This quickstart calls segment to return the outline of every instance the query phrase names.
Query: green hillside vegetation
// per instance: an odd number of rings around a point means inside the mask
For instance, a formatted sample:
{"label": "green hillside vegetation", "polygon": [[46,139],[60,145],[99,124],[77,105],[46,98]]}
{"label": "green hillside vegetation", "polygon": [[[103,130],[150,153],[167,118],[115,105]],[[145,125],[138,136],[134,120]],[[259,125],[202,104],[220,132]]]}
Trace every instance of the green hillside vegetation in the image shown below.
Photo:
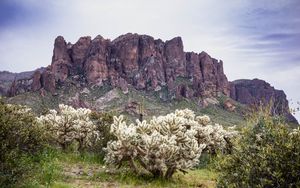
{"label": "green hillside vegetation", "polygon": [[[33,109],[36,114],[41,114],[47,111],[47,109],[58,109],[58,104],[62,103],[72,105],[76,104],[98,111],[112,111],[120,114],[124,114],[130,120],[134,122],[139,116],[139,107],[142,106],[144,118],[147,119],[152,118],[152,116],[165,115],[177,109],[183,109],[188,108],[194,111],[197,115],[204,114],[209,115],[214,122],[225,126],[240,125],[244,124],[245,121],[243,116],[246,109],[244,105],[234,102],[236,110],[231,112],[226,110],[223,105],[223,102],[228,98],[225,96],[221,96],[217,98],[218,104],[209,104],[205,108],[198,105],[196,100],[183,98],[179,100],[172,99],[167,92],[167,89],[163,87],[160,91],[139,91],[132,87],[129,87],[129,92],[125,94],[118,88],[113,88],[109,85],[97,86],[79,87],[70,81],[63,86],[53,95],[50,93],[45,91],[43,96],[41,96],[40,92],[27,92],[4,100],[8,103],[25,105]],[[134,106],[128,110],[129,105],[133,105]]]}

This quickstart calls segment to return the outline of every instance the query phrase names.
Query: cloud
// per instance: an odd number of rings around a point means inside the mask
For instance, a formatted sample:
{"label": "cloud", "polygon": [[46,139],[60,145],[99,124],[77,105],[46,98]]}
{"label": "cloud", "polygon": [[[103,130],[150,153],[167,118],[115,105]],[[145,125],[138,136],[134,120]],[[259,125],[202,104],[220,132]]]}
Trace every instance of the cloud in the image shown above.
{"label": "cloud", "polygon": [[4,29],[9,29],[12,27],[18,27],[22,26],[25,27],[29,27],[34,24],[36,24],[47,18],[46,17],[48,12],[48,8],[44,7],[44,4],[41,3],[41,1],[33,0],[24,1],[10,0],[1,0],[0,3],[0,23],[1,31],[6,30]]}
{"label": "cloud", "polygon": [[250,0],[228,1],[222,3],[218,0],[163,0],[154,0],[150,1],[144,0],[88,0],[84,1],[78,0],[18,0],[1,0],[0,5],[0,54],[0,70],[8,70],[16,72],[30,70],[50,64],[55,36],[63,35],[67,41],[75,43],[79,37],[88,35],[94,37],[100,34],[104,37],[113,39],[122,34],[129,32],[149,35],[166,41],[177,36],[182,36],[185,50],[198,52],[206,51],[213,57],[224,60],[224,70],[230,80],[241,78],[262,78],[269,82],[277,88],[285,90],[289,98],[300,101],[297,90],[299,81],[300,59],[299,53],[300,45],[300,3],[296,0],[264,0],[256,1]]}

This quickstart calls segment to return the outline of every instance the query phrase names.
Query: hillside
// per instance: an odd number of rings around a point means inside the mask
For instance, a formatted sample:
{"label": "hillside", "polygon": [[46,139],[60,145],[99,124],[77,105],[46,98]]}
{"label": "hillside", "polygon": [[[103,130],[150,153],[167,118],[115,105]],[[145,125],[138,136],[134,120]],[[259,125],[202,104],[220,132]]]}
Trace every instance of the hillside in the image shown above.
{"label": "hillside", "polygon": [[[131,87],[128,88],[128,93],[124,94],[120,88],[113,88],[110,84],[105,84],[102,86],[92,86],[78,87],[74,85],[74,81],[67,79],[64,85],[57,89],[54,95],[45,91],[28,92],[5,99],[9,103],[13,103],[26,105],[32,108],[36,113],[40,114],[49,109],[57,108],[60,103],[71,105],[75,107],[84,107],[99,111],[111,111],[120,114],[124,114],[132,121],[138,118],[141,111],[141,109],[145,119],[148,119],[155,115],[164,115],[176,109],[190,108],[199,114],[207,114],[212,117],[214,121],[228,126],[244,123],[243,112],[245,110],[245,106],[233,101],[224,96],[218,98],[210,102],[205,108],[198,105],[194,99],[175,99],[171,101],[163,101],[160,97],[160,92],[156,91],[141,91]],[[225,108],[224,103],[225,99],[230,100],[238,108],[233,111],[229,111]]]}

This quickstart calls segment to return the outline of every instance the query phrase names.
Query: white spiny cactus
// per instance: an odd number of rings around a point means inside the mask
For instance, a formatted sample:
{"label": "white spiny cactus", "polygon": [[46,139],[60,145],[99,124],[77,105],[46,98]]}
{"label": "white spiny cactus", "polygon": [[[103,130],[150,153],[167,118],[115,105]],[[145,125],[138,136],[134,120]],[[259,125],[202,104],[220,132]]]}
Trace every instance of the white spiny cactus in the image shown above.
{"label": "white spiny cactus", "polygon": [[79,151],[90,144],[90,138],[97,136],[97,132],[95,126],[89,117],[91,110],[83,108],[75,109],[73,107],[61,104],[59,106],[59,111],[54,110],[50,110],[48,114],[41,116],[37,118],[38,122],[44,126],[53,133],[56,141],[65,149],[66,146],[75,140],[77,140],[79,144]]}
{"label": "white spiny cactus", "polygon": [[198,164],[201,153],[205,148],[220,148],[225,147],[226,141],[223,137],[231,136],[228,131],[224,130],[222,126],[218,125],[208,125],[210,121],[209,116],[198,116],[196,117],[194,112],[188,109],[183,110],[177,110],[173,113],[164,116],[154,117],[149,122],[145,121],[141,122],[137,119],[136,124],[127,125],[122,116],[118,117],[114,117],[114,122],[111,127],[111,133],[115,135],[118,140],[109,142],[106,149],[107,153],[105,159],[108,164],[120,165],[124,161],[129,161],[136,172],[137,168],[133,161],[139,162],[142,167],[150,172],[155,176],[163,176],[167,178],[170,178],[176,170],[184,171],[185,170],[193,167]]}

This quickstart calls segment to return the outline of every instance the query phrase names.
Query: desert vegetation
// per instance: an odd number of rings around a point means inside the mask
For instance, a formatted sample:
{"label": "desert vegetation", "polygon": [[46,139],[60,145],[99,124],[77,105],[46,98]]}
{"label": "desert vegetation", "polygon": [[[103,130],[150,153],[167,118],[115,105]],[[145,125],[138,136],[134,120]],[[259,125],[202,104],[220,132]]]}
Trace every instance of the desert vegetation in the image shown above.
{"label": "desert vegetation", "polygon": [[96,130],[96,127],[90,118],[91,110],[82,108],[76,109],[70,106],[59,104],[59,111],[54,110],[50,110],[48,114],[41,116],[37,118],[38,123],[47,130],[48,130],[53,140],[58,143],[63,150],[66,150],[69,145],[75,141],[77,141],[78,146],[78,150],[81,151],[91,145],[92,137],[96,140],[98,139],[98,134]]}
{"label": "desert vegetation", "polygon": [[194,111],[187,109],[179,109],[166,115],[158,116],[147,120],[131,122],[126,116],[110,112],[98,112],[83,108],[75,108],[66,105],[60,104],[57,110],[50,109],[40,116],[34,114],[31,109],[24,106],[7,104],[0,102],[0,140],[1,144],[0,163],[0,187],[117,187],[121,186],[136,187],[257,187],[300,187],[300,133],[299,129],[291,129],[279,118],[271,117],[269,112],[262,109],[253,114],[244,126],[232,127],[224,127],[212,121],[208,115],[197,115]]}
{"label": "desert vegetation", "polygon": [[[121,166],[124,161],[128,161],[131,167],[136,174],[139,171],[138,166],[149,172],[155,177],[162,177],[168,179],[177,171],[185,173],[187,169],[191,169],[198,164],[202,151],[207,150],[221,150],[225,148],[227,144],[226,139],[230,139],[235,136],[235,132],[225,131],[222,126],[218,125],[214,127],[207,124],[211,121],[208,116],[198,116],[196,117],[193,111],[186,109],[184,110],[178,110],[165,116],[154,117],[149,122],[136,120],[136,124],[131,124],[127,125],[122,116],[114,118],[114,122],[111,127],[111,133],[114,134],[117,140],[109,142],[106,149],[107,150],[107,154],[105,158],[106,163]],[[136,161],[139,165],[135,165]]]}
{"label": "desert vegetation", "polygon": [[257,113],[253,113],[246,127],[240,132],[240,136],[236,138],[232,152],[228,155],[220,155],[217,165],[218,172],[218,185],[221,187],[300,187],[300,135],[299,126],[297,129],[289,130],[288,126],[277,117],[271,117],[269,111],[270,110],[260,109]]}

